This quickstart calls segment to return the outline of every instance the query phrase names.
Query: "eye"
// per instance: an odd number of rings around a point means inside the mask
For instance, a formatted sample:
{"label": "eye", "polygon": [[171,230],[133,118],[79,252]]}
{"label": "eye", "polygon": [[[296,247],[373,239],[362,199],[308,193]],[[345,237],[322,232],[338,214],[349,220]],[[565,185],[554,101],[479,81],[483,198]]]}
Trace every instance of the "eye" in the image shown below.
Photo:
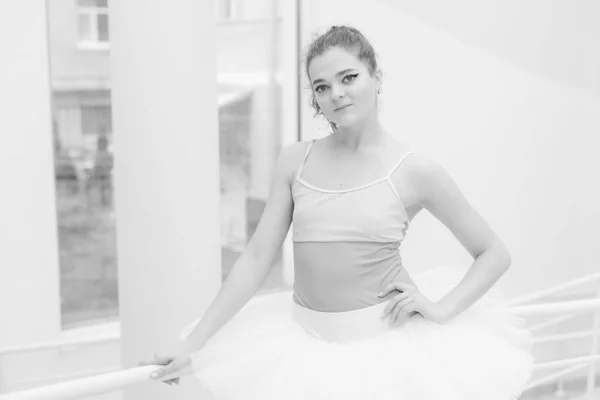
{"label": "eye", "polygon": [[[354,74],[346,75],[343,80],[344,83],[349,83],[353,81],[359,74],[357,73],[358,74]],[[348,78],[352,78],[350,79],[348,81]]]}
{"label": "eye", "polygon": [[322,93],[325,89],[326,91],[327,86],[325,85],[321,85],[317,86],[314,90],[318,93]]}

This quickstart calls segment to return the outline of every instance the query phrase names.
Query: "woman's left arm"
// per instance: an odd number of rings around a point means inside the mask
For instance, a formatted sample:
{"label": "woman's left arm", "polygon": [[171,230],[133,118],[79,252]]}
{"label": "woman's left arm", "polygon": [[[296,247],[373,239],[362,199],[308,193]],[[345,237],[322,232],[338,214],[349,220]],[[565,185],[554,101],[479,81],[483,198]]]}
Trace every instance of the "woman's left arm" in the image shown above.
{"label": "woman's left arm", "polygon": [[511,258],[507,249],[488,224],[481,216],[469,203],[455,182],[442,166],[433,160],[423,155],[419,155],[412,160],[410,177],[411,185],[415,189],[419,203],[448,228],[475,260],[460,283],[437,303],[449,319],[461,313],[472,305],[486,293],[508,269],[511,263]]}

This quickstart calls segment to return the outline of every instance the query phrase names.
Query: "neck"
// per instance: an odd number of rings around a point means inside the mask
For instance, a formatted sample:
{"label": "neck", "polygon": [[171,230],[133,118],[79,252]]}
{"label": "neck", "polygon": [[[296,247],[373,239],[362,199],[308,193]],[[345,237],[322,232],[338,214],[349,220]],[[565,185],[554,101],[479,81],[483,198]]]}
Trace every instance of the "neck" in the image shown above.
{"label": "neck", "polygon": [[383,126],[379,120],[378,116],[372,117],[359,124],[346,127],[341,127],[334,133],[332,138],[335,144],[348,150],[355,151],[380,140],[385,133]]}

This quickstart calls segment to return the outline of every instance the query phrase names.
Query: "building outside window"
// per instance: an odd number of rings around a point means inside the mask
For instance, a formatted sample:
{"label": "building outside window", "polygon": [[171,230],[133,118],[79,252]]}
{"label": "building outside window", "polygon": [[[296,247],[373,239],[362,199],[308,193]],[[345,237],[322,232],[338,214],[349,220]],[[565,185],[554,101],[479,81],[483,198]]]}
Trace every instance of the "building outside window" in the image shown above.
{"label": "building outside window", "polygon": [[108,0],[77,0],[78,47],[83,48],[106,48],[109,46],[108,7]]}
{"label": "building outside window", "polygon": [[215,12],[217,21],[230,21],[235,20],[240,18],[240,8],[239,8],[236,0],[216,0],[215,8]]}

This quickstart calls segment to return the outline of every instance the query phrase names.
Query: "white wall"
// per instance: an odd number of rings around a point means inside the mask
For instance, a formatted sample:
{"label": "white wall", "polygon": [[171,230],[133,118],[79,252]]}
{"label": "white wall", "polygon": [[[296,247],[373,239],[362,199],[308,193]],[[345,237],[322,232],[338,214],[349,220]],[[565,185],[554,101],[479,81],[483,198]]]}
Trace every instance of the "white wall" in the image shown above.
{"label": "white wall", "polygon": [[46,34],[46,10],[43,2],[29,0],[13,5],[9,13],[0,13],[0,110],[1,143],[0,148],[0,178],[2,194],[0,198],[0,317],[0,347],[26,344],[31,342],[55,339],[60,333],[60,298],[59,294],[57,233],[50,105],[50,89]]}
{"label": "white wall", "polygon": [[[58,252],[51,119],[49,66],[47,52],[45,2],[29,0],[18,2],[11,6],[10,13],[0,13],[0,110],[1,141],[0,150],[0,178],[2,194],[0,198],[0,348],[54,340],[60,337],[60,308]],[[9,357],[0,356],[0,394],[8,387],[12,378],[19,372]],[[27,373],[34,376],[52,362],[52,356],[42,353],[35,364],[21,363]]]}
{"label": "white wall", "polygon": [[[382,99],[382,118],[390,130],[411,146],[434,157],[451,173],[475,208],[481,213],[507,244],[513,256],[513,269],[499,282],[510,298],[599,270],[600,258],[595,250],[595,242],[600,236],[600,194],[593,172],[600,169],[600,161],[596,158],[600,128],[600,97],[597,68],[590,68],[590,63],[599,66],[600,26],[590,24],[600,16],[598,3],[580,2],[570,7],[565,3],[535,1],[527,4],[501,1],[478,2],[462,1],[447,5],[442,1],[429,1],[426,6],[400,1],[333,0],[325,2],[309,1],[305,11],[310,31],[323,30],[334,24],[354,25],[365,33],[379,53],[384,75]],[[415,219],[402,250],[408,270],[417,271],[439,263],[471,262],[467,254],[444,227],[425,212]],[[307,139],[321,135],[315,128],[326,126],[311,119],[312,111],[305,107],[303,137]]]}
{"label": "white wall", "polygon": [[235,4],[235,7],[239,8],[241,12],[242,18],[246,20],[255,20],[268,19],[271,11],[270,2],[271,4],[272,0],[234,0]]}
{"label": "white wall", "polygon": [[[228,79],[234,81],[231,83],[252,84],[251,78],[265,81],[269,78],[267,74],[270,69],[270,62],[272,55],[271,42],[271,33],[273,29],[270,20],[261,20],[249,23],[231,23],[218,25],[216,31],[216,46],[218,50],[216,57],[217,70],[226,84]],[[240,81],[235,81],[231,74],[249,74]],[[280,21],[276,25],[277,34],[281,35],[284,28]],[[280,64],[282,49],[278,47],[275,55]]]}

